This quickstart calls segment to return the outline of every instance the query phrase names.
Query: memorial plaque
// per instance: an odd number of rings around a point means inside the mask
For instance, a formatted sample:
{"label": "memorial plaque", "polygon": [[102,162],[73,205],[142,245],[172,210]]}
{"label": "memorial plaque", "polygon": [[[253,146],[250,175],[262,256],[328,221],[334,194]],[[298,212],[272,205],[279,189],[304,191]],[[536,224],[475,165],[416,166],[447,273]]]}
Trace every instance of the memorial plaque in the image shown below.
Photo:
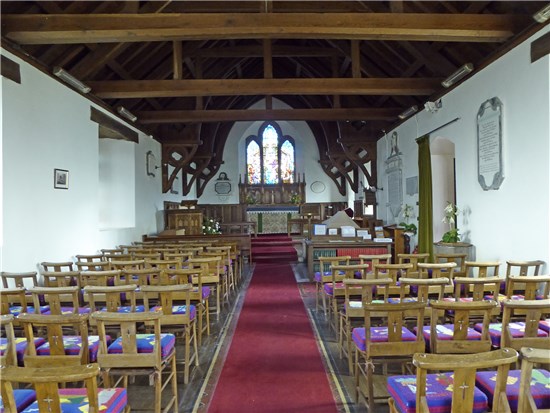
{"label": "memorial plaque", "polygon": [[502,103],[496,96],[484,102],[480,107],[477,116],[478,161],[478,180],[481,186],[485,190],[498,190],[504,179],[502,155]]}
{"label": "memorial plaque", "polygon": [[401,207],[403,203],[403,190],[402,167],[402,161],[399,155],[394,155],[386,160],[386,171],[388,182],[387,186],[388,194],[388,201],[387,205],[394,219],[397,218],[401,210]]}

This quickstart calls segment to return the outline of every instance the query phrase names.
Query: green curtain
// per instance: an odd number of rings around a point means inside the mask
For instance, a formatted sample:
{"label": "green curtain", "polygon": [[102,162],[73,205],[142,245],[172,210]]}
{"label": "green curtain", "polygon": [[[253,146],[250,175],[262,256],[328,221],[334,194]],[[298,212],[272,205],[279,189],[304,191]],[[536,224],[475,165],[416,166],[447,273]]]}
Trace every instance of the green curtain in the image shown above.
{"label": "green curtain", "polygon": [[425,135],[417,139],[418,149],[419,186],[419,202],[418,225],[418,251],[421,253],[430,253],[430,262],[433,262],[433,212],[432,189],[431,155],[430,148],[429,135]]}

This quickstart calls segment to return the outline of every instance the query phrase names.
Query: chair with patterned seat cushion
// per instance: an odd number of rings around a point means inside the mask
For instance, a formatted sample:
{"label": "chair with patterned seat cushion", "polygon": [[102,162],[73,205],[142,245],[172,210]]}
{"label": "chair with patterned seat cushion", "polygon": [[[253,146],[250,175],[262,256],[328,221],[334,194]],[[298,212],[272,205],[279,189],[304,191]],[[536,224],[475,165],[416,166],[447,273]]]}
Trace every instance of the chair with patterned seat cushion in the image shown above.
{"label": "chair with patterned seat cushion", "polygon": [[[33,299],[31,294],[28,290],[29,287],[39,286],[38,278],[36,271],[28,272],[10,272],[2,271],[0,273],[0,277],[2,281],[2,285],[4,289],[13,288],[26,288],[25,296],[27,304],[33,304]],[[43,305],[43,296],[40,301]]]}
{"label": "chair with patterned seat cushion", "polygon": [[412,278],[418,278],[419,274],[418,263],[426,263],[429,259],[430,253],[397,253],[398,264],[410,263],[414,266],[407,272],[407,277]]}
{"label": "chair with patterned seat cushion", "polygon": [[[27,347],[27,337],[16,337],[13,330],[14,316],[12,315],[2,315],[0,318],[1,333],[0,340],[0,364],[5,366],[10,365],[16,365],[23,366]],[[34,346],[38,347],[45,343],[45,339],[41,337],[34,338]]]}
{"label": "chair with patterned seat cushion", "polygon": [[[21,411],[23,413],[38,412],[49,412],[53,413],[68,412],[92,412],[113,413],[128,412],[126,389],[120,388],[97,388],[97,376],[99,372],[98,364],[88,364],[80,366],[60,366],[53,368],[9,367],[2,369],[1,390],[4,407],[9,412],[17,412],[16,390],[14,390],[14,383],[30,384],[36,393],[36,400]],[[66,383],[84,383],[84,387],[61,388]]]}
{"label": "chair with patterned seat cushion", "polygon": [[[98,355],[98,362],[101,368],[103,380],[106,386],[110,386],[112,377],[119,377],[116,386],[122,381],[124,384],[124,388],[128,388],[128,377],[147,375],[155,389],[154,406],[155,413],[166,412],[170,409],[177,413],[178,409],[178,398],[175,341],[175,335],[168,333],[161,333],[161,313],[154,312],[132,313],[120,313],[96,312],[91,315],[97,323],[100,340],[100,347]],[[109,345],[109,337],[106,333],[106,327],[110,328],[116,325],[119,332],[118,338]],[[138,327],[145,323],[152,323],[153,333],[149,334],[138,334]],[[161,410],[162,395],[171,383],[171,393],[165,407]]]}
{"label": "chair with patterned seat cushion", "polygon": [[[0,289],[0,315],[6,315],[11,314],[16,317],[22,313],[35,313],[35,307],[27,304],[26,291],[25,287],[16,287],[12,288]],[[41,313],[49,310],[49,306],[45,305],[39,305],[39,313]],[[16,319],[14,324],[18,324],[17,319]]]}
{"label": "chair with patterned seat cushion", "polygon": [[[433,310],[432,318],[430,327],[423,327],[424,338],[429,345],[430,352],[436,354],[451,354],[458,353],[463,354],[485,352],[491,350],[491,341],[489,335],[489,324],[492,312],[498,305],[495,301],[478,301],[464,302],[456,301],[452,302],[443,300],[430,302],[430,306]],[[440,323],[439,320],[444,318],[449,311],[453,313],[452,323]],[[474,323],[478,320],[480,312],[483,316],[483,320],[480,331],[474,330]]]}
{"label": "chair with patterned seat cushion", "polygon": [[[423,413],[438,412],[461,413],[500,413],[509,412],[509,407],[505,391],[506,381],[511,364],[518,360],[518,352],[512,349],[502,349],[494,351],[472,354],[428,354],[422,353],[413,355],[413,363],[416,368],[416,375],[397,376],[387,377],[387,388],[390,395],[388,402],[390,409],[390,413]],[[496,369],[495,393],[497,401],[490,410],[487,396],[476,386],[476,372],[482,369]],[[438,371],[429,375],[429,371]]]}
{"label": "chair with patterned seat cushion", "polygon": [[[182,362],[184,366],[184,383],[188,384],[191,363],[199,365],[198,351],[196,331],[196,307],[191,304],[191,284],[176,284],[174,285],[165,285],[143,286],[141,290],[143,294],[145,311],[161,312],[161,327],[162,331],[169,332],[176,334],[181,332],[184,340],[184,358]],[[193,354],[191,354],[191,343],[193,343]]]}
{"label": "chair with patterned seat cushion", "polygon": [[419,331],[423,326],[425,303],[408,302],[394,304],[386,303],[363,303],[364,317],[364,327],[353,328],[352,337],[355,347],[355,400],[359,402],[359,396],[364,397],[369,411],[373,413],[375,405],[375,398],[381,398],[374,395],[374,383],[375,361],[382,364],[391,362],[398,363],[405,368],[405,362],[410,360],[413,354],[423,352],[425,348],[425,344],[422,334],[415,335],[406,325],[405,320],[410,319],[415,315],[412,323]]}
{"label": "chair with patterned seat cushion", "polygon": [[[455,277],[454,281],[455,287],[454,297],[445,297],[444,300],[452,302],[455,301],[467,302],[476,301],[495,301],[491,297],[497,296],[503,279],[499,277],[485,277],[481,278],[463,277]],[[492,319],[495,320],[501,314],[500,307],[496,306],[492,312]],[[452,319],[453,315],[454,316],[452,312],[447,312],[447,316]],[[477,314],[480,318],[483,317],[483,312]]]}
{"label": "chair with patterned seat cushion", "polygon": [[343,280],[344,290],[344,304],[339,313],[339,340],[340,358],[347,357],[349,373],[353,375],[354,361],[354,350],[352,344],[352,329],[360,326],[364,319],[363,303],[380,302],[388,302],[387,288],[392,282],[391,278],[383,279],[362,279],[348,278]]}
{"label": "chair with patterned seat cushion", "polygon": [[332,281],[331,265],[350,265],[351,256],[328,257],[322,256],[318,257],[319,263],[319,271],[314,271],[314,279],[316,286],[316,311],[319,311],[320,302],[322,301],[323,311],[326,318],[327,314],[327,308],[326,297],[324,291],[324,284]]}
{"label": "chair with patterned seat cushion", "polygon": [[[328,300],[328,308],[327,321],[337,336],[339,332],[339,313],[344,304],[346,287],[344,286],[343,281],[347,279],[365,279],[369,268],[368,264],[351,264],[347,265],[331,265],[331,281],[324,284],[324,293]],[[361,293],[361,288],[357,288],[357,297],[360,297]],[[348,292],[350,292],[350,284],[347,287]]]}
{"label": "chair with patterned seat cushion", "polygon": [[416,278],[400,277],[400,284],[401,288],[399,297],[388,297],[388,303],[411,302],[422,302],[426,304],[424,315],[426,319],[432,319],[432,310],[430,303],[435,300],[442,300],[444,297],[444,292],[448,285],[453,283],[446,277],[434,278]]}
{"label": "chair with patterned seat cushion", "polygon": [[111,263],[108,261],[102,260],[104,261],[77,261],[75,264],[77,268],[78,271],[106,271],[111,269]]}
{"label": "chair with patterned seat cushion", "polygon": [[[549,358],[548,350],[543,349],[525,348],[521,348],[521,370],[509,370],[506,387],[506,397],[510,406],[511,412],[531,413],[542,412],[540,409],[550,409],[550,393],[549,389],[550,377],[550,371],[543,369],[535,369],[533,364],[548,364]],[[481,371],[476,373],[476,385],[488,398],[489,405],[493,404],[496,380],[496,372],[492,371]]]}
{"label": "chair with patterned seat cushion", "polygon": [[40,314],[54,315],[67,314],[87,314],[91,312],[89,308],[80,306],[80,295],[81,289],[77,286],[72,286],[70,287],[34,287],[30,289],[34,301],[35,313],[37,313],[35,308],[41,308],[40,303],[40,298],[44,297],[45,304],[49,307],[47,311],[40,312]]}
{"label": "chair with patterned seat cushion", "polygon": [[209,272],[208,266],[205,262],[204,265],[193,268],[188,268],[181,270],[168,270],[164,271],[167,276],[173,280],[174,284],[184,284],[191,283],[192,285],[189,295],[191,303],[196,307],[197,317],[198,346],[200,347],[202,343],[202,334],[210,335],[210,323],[209,300],[211,293],[210,287],[202,285],[202,280]]}
{"label": "chair with patterned seat cushion", "polygon": [[402,277],[408,278],[408,271],[413,270],[413,264],[408,263],[400,264],[386,264],[380,263],[374,267],[373,274],[374,278],[392,278],[393,282],[388,288],[388,293],[390,296],[399,296],[403,291],[398,280]]}
{"label": "chair with patterned seat cushion", "polygon": [[[546,319],[550,313],[550,299],[540,300],[508,300],[502,302],[504,309],[501,323],[491,323],[489,326],[489,334],[494,347],[509,347],[519,350],[523,347],[529,347],[550,349],[550,344],[549,333],[539,328],[540,322]],[[481,327],[476,323],[475,327],[478,332]],[[512,322],[512,316],[516,320]]]}
{"label": "chair with patterned seat cushion", "polygon": [[[542,260],[520,261],[506,260],[506,281],[510,277],[522,277],[529,276],[531,277],[539,275],[540,268],[546,263]],[[524,286],[518,283],[516,283],[513,288],[507,282],[506,284],[505,295],[510,297],[520,291],[524,291]]]}
{"label": "chair with patterned seat cushion", "polygon": [[[99,344],[99,336],[88,336],[88,314],[47,315],[23,314],[19,317],[28,344],[23,360],[26,367],[51,367],[63,364],[67,365],[84,364],[96,361]],[[35,340],[42,335],[46,339],[43,344],[37,345]]]}
{"label": "chair with patterned seat cushion", "polygon": [[[417,263],[418,271],[418,276],[422,279],[439,278],[446,277],[449,281],[442,292],[446,295],[452,295],[454,292],[454,283],[453,281],[456,274],[455,272],[456,264],[455,262],[449,262],[445,263]],[[430,293],[438,293],[440,288],[436,287],[431,289],[430,288]]]}
{"label": "chair with patterned seat cushion", "polygon": [[222,258],[219,256],[199,256],[189,259],[186,263],[188,269],[201,270],[201,282],[203,286],[208,286],[210,289],[210,297],[214,299],[216,305],[209,304],[209,311],[216,314],[216,315],[219,320],[221,309],[221,292],[222,294],[221,278]]}
{"label": "chair with patterned seat cushion", "polygon": [[434,263],[455,263],[456,265],[453,270],[453,274],[452,278],[457,277],[466,277],[467,275],[465,264],[467,257],[467,253],[434,253]]}

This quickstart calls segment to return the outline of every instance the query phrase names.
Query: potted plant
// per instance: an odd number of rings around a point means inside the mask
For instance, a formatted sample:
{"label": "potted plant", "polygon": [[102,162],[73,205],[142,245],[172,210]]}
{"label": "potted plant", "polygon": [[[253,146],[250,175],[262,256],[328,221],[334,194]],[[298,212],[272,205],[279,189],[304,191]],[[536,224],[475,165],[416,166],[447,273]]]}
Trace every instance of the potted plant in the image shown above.
{"label": "potted plant", "polygon": [[405,233],[410,236],[415,235],[417,232],[417,226],[413,223],[409,223],[409,221],[414,215],[414,211],[413,206],[406,204],[403,207],[402,216],[403,214],[404,222],[399,223],[399,225],[405,229]]}
{"label": "potted plant", "polygon": [[460,212],[458,208],[454,203],[448,202],[448,203],[444,210],[445,215],[442,222],[449,224],[449,230],[443,234],[442,238],[442,242],[447,243],[456,243],[460,242],[460,234],[456,226],[456,217]]}

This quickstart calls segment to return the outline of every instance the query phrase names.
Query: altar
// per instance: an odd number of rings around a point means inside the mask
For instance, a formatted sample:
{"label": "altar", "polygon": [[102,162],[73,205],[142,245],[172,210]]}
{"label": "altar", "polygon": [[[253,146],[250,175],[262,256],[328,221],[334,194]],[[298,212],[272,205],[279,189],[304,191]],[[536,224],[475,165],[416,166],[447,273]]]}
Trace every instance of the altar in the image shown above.
{"label": "altar", "polygon": [[299,206],[268,205],[254,206],[252,205],[247,207],[247,220],[256,223],[256,227],[259,234],[276,233],[287,233],[287,223],[288,219],[294,219],[299,217]]}

